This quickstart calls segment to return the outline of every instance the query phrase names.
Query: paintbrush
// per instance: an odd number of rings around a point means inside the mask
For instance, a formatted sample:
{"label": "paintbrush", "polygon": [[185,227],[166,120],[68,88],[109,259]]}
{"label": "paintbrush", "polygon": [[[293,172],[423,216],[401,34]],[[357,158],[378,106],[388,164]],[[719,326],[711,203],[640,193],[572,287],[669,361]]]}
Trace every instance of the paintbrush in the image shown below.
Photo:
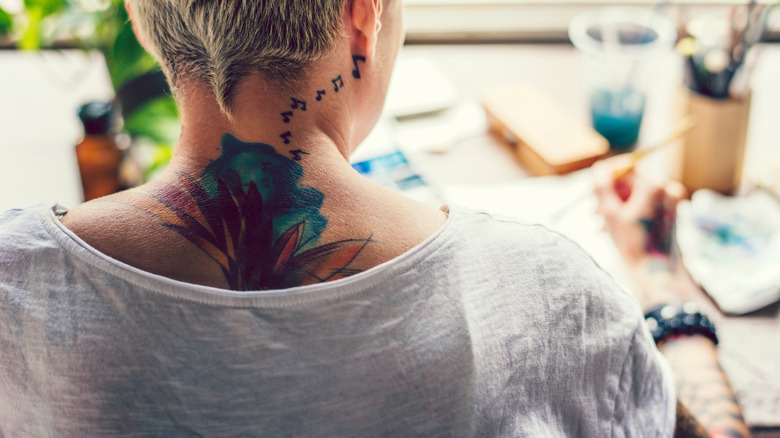
{"label": "paintbrush", "polygon": [[[652,145],[625,155],[628,159],[628,164],[613,171],[613,177],[615,181],[623,177],[634,169],[639,162],[648,155],[672,143],[686,133],[695,126],[695,121],[693,117],[689,116],[678,123],[677,127],[670,135],[661,141]],[[588,195],[591,191],[590,187],[581,194],[565,204],[547,217],[546,223],[553,225],[557,223],[583,202],[583,200],[588,199]]]}
{"label": "paintbrush", "polygon": [[613,178],[617,180],[634,170],[636,166],[643,158],[656,151],[671,144],[676,140],[683,136],[695,126],[695,121],[693,117],[689,116],[682,120],[671,134],[666,138],[653,145],[636,150],[627,155],[629,161],[625,166],[618,168],[613,171]]}

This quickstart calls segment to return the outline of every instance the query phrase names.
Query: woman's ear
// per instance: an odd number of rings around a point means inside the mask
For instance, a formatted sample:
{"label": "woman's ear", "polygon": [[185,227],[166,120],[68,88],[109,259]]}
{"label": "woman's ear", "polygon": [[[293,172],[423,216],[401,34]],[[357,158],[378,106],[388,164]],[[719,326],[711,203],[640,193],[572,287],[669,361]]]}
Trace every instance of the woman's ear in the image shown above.
{"label": "woman's ear", "polygon": [[141,33],[139,31],[138,25],[136,20],[132,9],[129,3],[129,1],[125,1],[124,6],[129,18],[130,18],[131,24],[136,38],[139,43],[147,52],[152,53],[143,38]]}
{"label": "woman's ear", "polygon": [[380,19],[382,14],[383,0],[351,0],[351,4],[349,10],[350,20],[352,29],[350,33],[352,40],[351,44],[353,53],[359,53],[364,54],[369,58],[373,58],[376,47],[378,34],[381,28],[381,23]]}

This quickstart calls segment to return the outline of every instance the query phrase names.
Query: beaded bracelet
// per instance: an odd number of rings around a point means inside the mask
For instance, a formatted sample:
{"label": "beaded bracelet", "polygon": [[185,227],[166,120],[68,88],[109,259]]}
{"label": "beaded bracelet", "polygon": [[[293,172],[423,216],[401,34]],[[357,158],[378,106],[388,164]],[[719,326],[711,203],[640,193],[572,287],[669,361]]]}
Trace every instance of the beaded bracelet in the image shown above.
{"label": "beaded bracelet", "polygon": [[656,345],[672,336],[681,335],[701,335],[706,337],[712,341],[716,346],[719,343],[714,324],[707,316],[698,311],[697,306],[693,303],[688,302],[683,304],[663,304],[650,309],[645,315],[645,321],[652,335]]}

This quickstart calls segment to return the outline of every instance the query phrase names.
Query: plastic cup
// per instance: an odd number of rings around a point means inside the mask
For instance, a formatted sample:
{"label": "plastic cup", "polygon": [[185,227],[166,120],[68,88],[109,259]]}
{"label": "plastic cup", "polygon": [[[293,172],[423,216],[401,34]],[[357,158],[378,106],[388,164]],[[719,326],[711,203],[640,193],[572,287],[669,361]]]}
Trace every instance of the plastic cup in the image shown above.
{"label": "plastic cup", "polygon": [[585,56],[585,69],[594,129],[608,140],[613,150],[625,150],[634,145],[638,139],[645,108],[648,85],[654,75],[654,58],[673,49],[676,39],[676,30],[670,21],[653,10],[638,8],[618,8],[599,9],[579,15],[570,24],[569,35],[572,42]]}

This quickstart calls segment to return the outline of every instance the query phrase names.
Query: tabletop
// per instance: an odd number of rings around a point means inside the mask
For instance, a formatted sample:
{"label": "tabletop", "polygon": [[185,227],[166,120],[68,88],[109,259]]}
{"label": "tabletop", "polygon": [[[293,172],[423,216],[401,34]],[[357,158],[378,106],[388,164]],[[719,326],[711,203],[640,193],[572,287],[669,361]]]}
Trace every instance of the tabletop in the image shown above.
{"label": "tabletop", "polygon": [[[100,55],[76,51],[29,53],[6,50],[0,52],[0,115],[0,210],[43,202],[57,201],[68,207],[81,203],[80,184],[73,148],[82,134],[75,111],[78,105],[92,99],[109,99],[113,93]],[[427,59],[449,80],[460,99],[478,102],[494,88],[521,82],[537,88],[564,105],[575,119],[585,120],[589,118],[581,69],[582,60],[572,47],[564,45],[467,45],[463,46],[407,46],[403,54]],[[575,175],[561,179],[565,184],[547,179],[542,189],[517,162],[510,147],[483,131],[448,140],[447,148],[417,154],[413,161],[415,168],[435,187],[441,188],[445,199],[467,203],[491,190],[499,201],[493,207],[513,212],[525,204],[532,206],[534,197],[575,196],[588,186],[586,175]],[[719,353],[722,364],[734,386],[744,410],[746,419],[758,436],[780,437],[780,308],[778,303],[743,317],[724,316],[682,270],[683,282],[709,310],[718,324],[721,341]],[[746,175],[759,171],[766,162],[780,162],[780,80],[780,47],[765,46],[752,80],[753,96],[745,171]],[[681,74],[680,60],[671,56],[658,61],[660,74],[654,82],[640,136],[640,144],[663,138],[670,130],[675,119],[673,108]],[[585,203],[567,219],[557,223],[563,231],[572,233],[587,250],[599,253],[597,259],[607,267],[614,265],[618,281],[622,278],[616,254],[592,217],[592,206]],[[648,164],[662,171],[670,171],[670,153],[651,156]],[[580,221],[587,214],[591,219]]]}
{"label": "tabletop", "polygon": [[[564,105],[572,117],[589,122],[589,112],[582,69],[582,59],[573,47],[561,45],[474,45],[470,46],[414,46],[405,48],[407,53],[430,58],[443,74],[464,97],[478,101],[494,89],[518,83],[531,85]],[[720,339],[719,358],[734,387],[744,411],[745,418],[758,436],[780,438],[780,302],[750,314],[742,316],[725,316],[683,270],[679,269],[681,284],[717,321]],[[455,198],[474,203],[478,207],[484,204],[500,208],[483,200],[490,187],[498,187],[505,203],[522,204],[522,198],[531,192],[522,185],[529,175],[516,161],[510,146],[488,133],[463,138],[448,148],[446,153],[429,154],[414,164],[436,187],[485,185],[485,190],[472,196],[464,195],[463,189],[455,191]],[[780,46],[764,46],[752,77],[753,96],[744,169],[746,179],[763,170],[767,163],[780,163],[780,83],[777,79],[780,71]],[[646,113],[638,144],[645,144],[662,139],[672,131],[676,116],[674,108],[681,85],[682,62],[675,54],[657,61],[659,73],[649,93]],[[619,282],[627,283],[627,276],[620,264],[608,238],[593,221],[592,204],[571,215],[586,218],[573,225],[560,224],[563,231],[594,254],[597,261],[615,276]],[[646,166],[660,173],[674,174],[676,152],[673,148],[648,157]],[[570,176],[581,184],[587,184],[587,180],[579,176]],[[506,200],[516,186],[516,196]],[[519,208],[500,207],[514,213]]]}

